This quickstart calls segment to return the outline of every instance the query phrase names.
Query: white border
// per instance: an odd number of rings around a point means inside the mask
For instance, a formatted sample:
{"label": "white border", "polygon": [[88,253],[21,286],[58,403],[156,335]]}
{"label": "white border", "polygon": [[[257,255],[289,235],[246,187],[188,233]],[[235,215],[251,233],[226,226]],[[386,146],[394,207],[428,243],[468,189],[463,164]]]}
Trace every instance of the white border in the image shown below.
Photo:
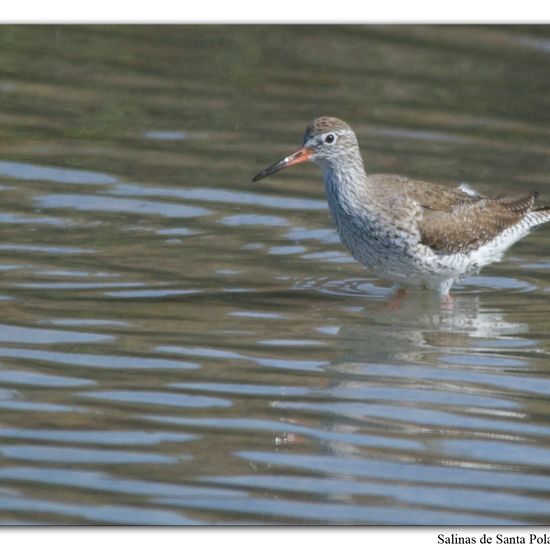
{"label": "white border", "polygon": [[[3,529],[0,533],[3,548],[42,548],[60,550],[96,550],[100,548],[104,550],[128,548],[135,550],[158,548],[165,550],[175,550],[211,548],[222,548],[226,550],[269,550],[314,548],[319,550],[344,548],[348,550],[399,549],[405,550],[414,549],[429,550],[439,548],[455,549],[506,548],[546,548],[549,542],[530,543],[531,534],[550,541],[549,529],[537,527],[478,527],[474,528],[452,527],[410,528],[349,527],[331,528],[260,528],[256,527],[244,528],[149,528],[145,529],[113,528],[75,528],[49,529],[28,527],[24,529]],[[524,538],[525,543],[501,544],[497,542],[497,535],[506,537],[509,541],[511,537]],[[441,543],[440,534],[448,539],[453,538],[453,543]],[[459,543],[459,537],[470,538],[467,544]],[[487,537],[492,537],[489,544]]]}
{"label": "white border", "polygon": [[0,13],[0,23],[238,23],[469,23],[550,23],[550,3],[539,0],[524,0],[517,2],[466,0],[451,2],[428,0],[397,0],[386,2],[363,0],[313,1],[303,0],[268,0],[264,2],[254,2],[250,0],[200,0],[156,0],[152,2],[142,2],[134,0],[22,0],[15,2],[4,1]]}

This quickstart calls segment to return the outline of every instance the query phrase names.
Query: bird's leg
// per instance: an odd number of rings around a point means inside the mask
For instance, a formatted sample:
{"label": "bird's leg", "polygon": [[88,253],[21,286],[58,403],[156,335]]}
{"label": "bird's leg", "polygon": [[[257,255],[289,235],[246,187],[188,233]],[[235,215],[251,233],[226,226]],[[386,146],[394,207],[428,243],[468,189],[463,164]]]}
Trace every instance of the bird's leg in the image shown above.
{"label": "bird's leg", "polygon": [[407,293],[405,288],[400,287],[397,291],[391,298],[389,302],[385,305],[384,309],[390,311],[394,311],[400,309],[401,304]]}
{"label": "bird's leg", "polygon": [[447,310],[452,310],[454,305],[454,300],[450,293],[448,293],[444,295],[441,295],[441,305],[442,309]]}

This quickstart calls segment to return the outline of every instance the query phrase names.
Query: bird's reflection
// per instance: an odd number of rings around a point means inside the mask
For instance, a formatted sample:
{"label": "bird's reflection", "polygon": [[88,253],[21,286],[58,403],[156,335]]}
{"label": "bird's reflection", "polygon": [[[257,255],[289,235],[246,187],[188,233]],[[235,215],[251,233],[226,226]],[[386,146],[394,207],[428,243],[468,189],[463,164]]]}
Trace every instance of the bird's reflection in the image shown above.
{"label": "bird's reflection", "polygon": [[[480,295],[456,295],[452,310],[441,309],[438,297],[425,292],[409,293],[400,310],[381,313],[379,309],[364,306],[364,323],[353,322],[341,326],[337,334],[340,353],[327,370],[330,375],[326,392],[333,398],[335,415],[324,428],[340,433],[373,434],[396,439],[395,458],[410,460],[421,455],[428,460],[441,460],[443,456],[433,456],[433,439],[453,430],[470,436],[468,415],[475,409],[484,417],[505,415],[507,407],[516,410],[516,403],[500,397],[502,390],[498,381],[504,370],[479,354],[479,343],[525,333],[528,329],[528,324],[508,320],[504,311],[484,309]],[[360,456],[366,449],[352,443],[328,442],[324,450],[340,457]],[[402,436],[420,443],[423,449],[421,454],[398,450]],[[490,437],[491,422],[486,422],[485,431]],[[484,431],[483,420],[479,420],[480,432]],[[340,404],[348,399],[349,408]],[[454,422],[452,430],[448,422]],[[457,356],[458,362],[450,361]]]}
{"label": "bird's reflection", "polygon": [[[457,430],[466,429],[468,422],[461,426],[460,418],[476,407],[485,416],[506,414],[505,407],[515,408],[516,403],[499,398],[502,388],[498,385],[505,371],[492,360],[495,354],[479,355],[485,341],[499,342],[500,337],[509,341],[515,335],[519,347],[522,334],[528,331],[528,324],[508,319],[505,311],[483,306],[483,297],[476,294],[456,294],[452,310],[442,308],[438,296],[422,291],[410,292],[397,311],[380,310],[380,298],[363,304],[359,317],[340,317],[343,322],[335,335],[336,356],[326,368],[326,384],[322,392],[324,402],[317,407],[324,417],[322,429],[343,434],[369,434],[391,438],[399,434],[416,438],[426,452],[431,445],[431,438],[449,427],[444,425],[452,413]],[[357,446],[350,437],[347,442],[328,441],[325,452],[349,457],[363,452],[359,437]],[[286,403],[290,409],[315,409],[316,405],[295,403]],[[506,353],[514,349],[507,343]],[[402,444],[396,439],[396,450]]]}
{"label": "bird's reflection", "polygon": [[386,311],[375,307],[364,307],[365,323],[354,323],[341,326],[338,335],[342,342],[347,360],[367,361],[400,360],[415,361],[423,360],[423,352],[427,349],[437,349],[441,351],[452,348],[469,348],[473,339],[492,339],[527,332],[528,324],[505,319],[506,315],[503,311],[483,308],[480,296],[476,294],[455,295],[452,308],[442,308],[439,297],[431,293],[419,291],[408,293],[407,297],[402,301],[399,309]]}

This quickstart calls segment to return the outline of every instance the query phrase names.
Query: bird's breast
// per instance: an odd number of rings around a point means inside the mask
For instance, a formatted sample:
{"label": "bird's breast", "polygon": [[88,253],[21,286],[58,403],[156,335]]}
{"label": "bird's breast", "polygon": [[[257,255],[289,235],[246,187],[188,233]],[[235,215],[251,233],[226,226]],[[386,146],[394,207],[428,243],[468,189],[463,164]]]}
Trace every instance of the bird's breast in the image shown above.
{"label": "bird's breast", "polygon": [[406,275],[414,266],[418,241],[413,232],[392,222],[392,215],[376,204],[376,200],[369,200],[368,193],[335,185],[334,181],[325,185],[326,195],[331,215],[342,242],[356,259],[375,272],[383,273],[394,278],[400,278]]}

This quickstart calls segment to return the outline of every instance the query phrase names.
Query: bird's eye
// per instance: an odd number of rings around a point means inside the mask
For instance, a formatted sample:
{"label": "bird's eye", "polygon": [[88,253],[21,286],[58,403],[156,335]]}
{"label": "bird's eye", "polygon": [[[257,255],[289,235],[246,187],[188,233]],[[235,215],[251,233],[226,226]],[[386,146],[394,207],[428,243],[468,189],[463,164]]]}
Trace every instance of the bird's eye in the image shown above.
{"label": "bird's eye", "polygon": [[325,137],[325,142],[329,144],[333,143],[335,140],[335,135],[331,133]]}

